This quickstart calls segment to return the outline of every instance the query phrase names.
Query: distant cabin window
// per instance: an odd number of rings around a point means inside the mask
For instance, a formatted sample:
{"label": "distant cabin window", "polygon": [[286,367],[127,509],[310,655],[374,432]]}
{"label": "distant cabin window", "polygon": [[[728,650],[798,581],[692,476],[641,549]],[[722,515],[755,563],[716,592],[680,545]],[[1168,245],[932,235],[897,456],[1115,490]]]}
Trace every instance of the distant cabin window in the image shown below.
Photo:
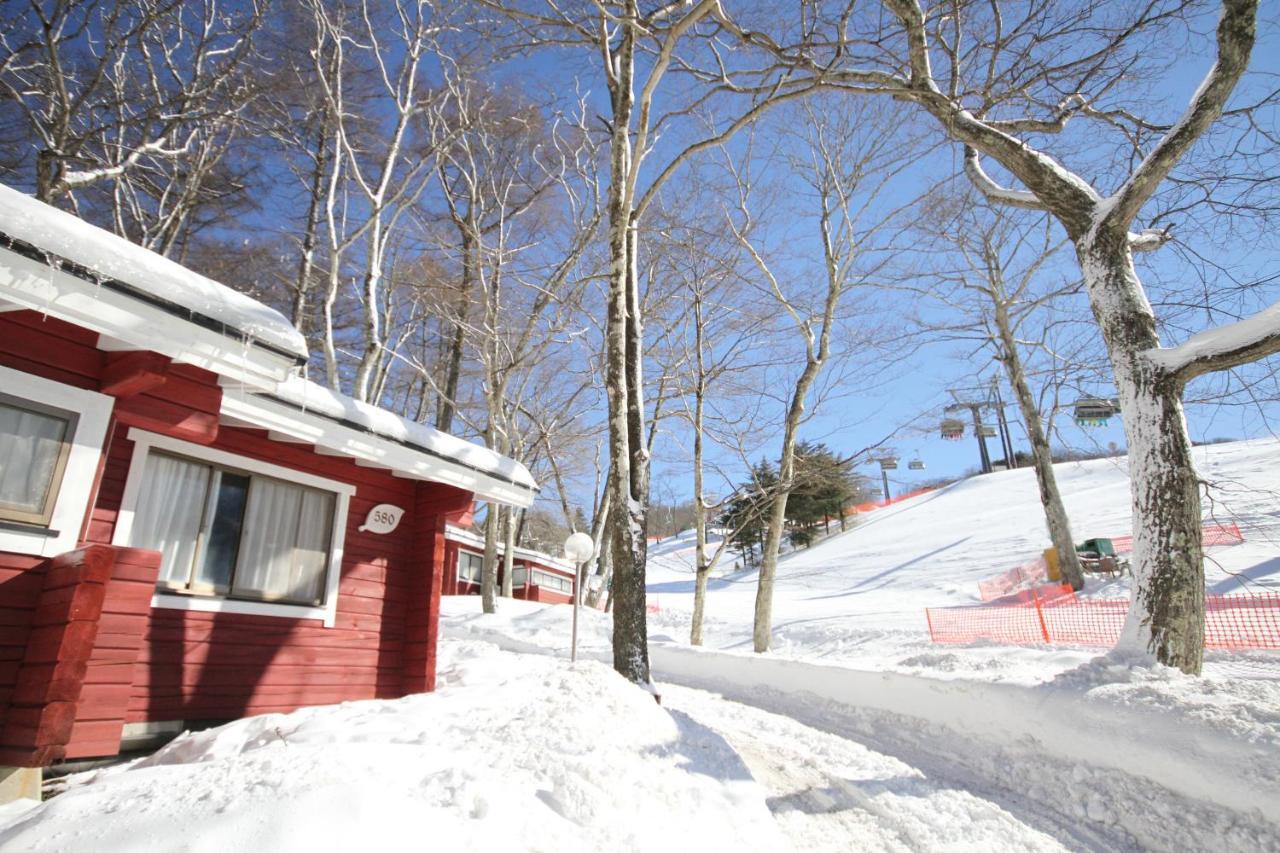
{"label": "distant cabin window", "polygon": [[480,584],[484,557],[467,551],[459,550],[458,559],[458,579],[469,583]]}
{"label": "distant cabin window", "polygon": [[159,551],[163,555],[158,584],[163,591],[257,601],[315,605],[324,604],[336,499],[334,493],[244,471],[152,451],[148,456],[131,537],[132,546]]}
{"label": "distant cabin window", "polygon": [[0,520],[48,528],[51,520],[72,444],[77,418],[73,413],[0,393]]}
{"label": "distant cabin window", "polygon": [[523,567],[513,568],[512,575],[513,587],[524,587],[527,582],[527,569]]}
{"label": "distant cabin window", "polygon": [[538,570],[533,570],[532,575],[534,585],[544,589],[559,591],[570,595],[572,591],[572,584],[571,579]]}

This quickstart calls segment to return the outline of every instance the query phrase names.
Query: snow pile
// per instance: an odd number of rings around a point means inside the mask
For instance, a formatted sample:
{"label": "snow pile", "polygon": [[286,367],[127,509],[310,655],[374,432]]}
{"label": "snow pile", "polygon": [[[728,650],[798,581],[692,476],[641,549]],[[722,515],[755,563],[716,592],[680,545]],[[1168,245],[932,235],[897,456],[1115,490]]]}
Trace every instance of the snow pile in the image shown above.
{"label": "snow pile", "polygon": [[302,358],[307,356],[306,340],[280,313],[247,296],[68,213],[57,209],[6,186],[0,185],[0,232],[80,265],[99,275],[117,280],[138,290],[197,312],[237,329],[251,338],[280,348]]}
{"label": "snow pile", "polygon": [[368,701],[255,717],[180,738],[148,759],[82,776],[65,792],[0,829],[0,848],[36,851],[92,850],[113,851],[272,851],[276,853],[428,847],[453,851],[536,850],[775,850],[784,846],[765,805],[763,794],[724,739],[684,716],[672,714],[604,666],[587,660],[571,670],[565,661],[499,651],[488,643],[444,641],[439,691],[394,701]]}
{"label": "snow pile", "polygon": [[[1280,849],[1280,828],[1271,805],[1280,797],[1280,681],[1193,678],[1160,665],[1104,655],[1043,685],[1017,685],[862,670],[770,655],[694,649],[680,643],[658,641],[651,645],[651,660],[665,706],[688,712],[725,736],[772,794],[769,803],[784,830],[806,850],[809,833],[851,833],[858,846],[876,846],[875,839],[891,833],[922,849],[970,844],[971,849],[1057,849],[1055,839],[1069,847],[1251,850]],[[446,632],[493,639],[508,648],[532,648],[544,642],[561,655],[568,639],[568,608],[502,601],[497,614],[479,615],[473,600],[447,600]],[[607,656],[608,618],[588,611],[579,628],[586,654]],[[761,743],[770,728],[796,729],[810,727],[801,744]],[[698,713],[708,702],[706,689],[723,695],[714,712]],[[833,813],[828,821],[814,821],[813,812]],[[790,719],[770,721],[764,711]]]}

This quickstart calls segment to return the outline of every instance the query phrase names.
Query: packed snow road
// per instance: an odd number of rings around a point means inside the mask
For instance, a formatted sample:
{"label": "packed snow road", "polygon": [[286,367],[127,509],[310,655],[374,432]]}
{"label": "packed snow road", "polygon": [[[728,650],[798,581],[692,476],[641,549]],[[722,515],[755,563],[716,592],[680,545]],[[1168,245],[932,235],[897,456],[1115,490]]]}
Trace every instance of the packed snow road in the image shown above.
{"label": "packed snow road", "polygon": [[819,851],[1025,850],[1030,851],[1058,851],[1067,849],[1053,837],[1023,821],[995,802],[933,778],[896,758],[869,749],[860,743],[810,727],[796,720],[697,689],[668,686],[663,688],[663,704],[675,714],[685,714],[722,736],[732,746],[767,793],[767,803],[779,826],[796,850]]}

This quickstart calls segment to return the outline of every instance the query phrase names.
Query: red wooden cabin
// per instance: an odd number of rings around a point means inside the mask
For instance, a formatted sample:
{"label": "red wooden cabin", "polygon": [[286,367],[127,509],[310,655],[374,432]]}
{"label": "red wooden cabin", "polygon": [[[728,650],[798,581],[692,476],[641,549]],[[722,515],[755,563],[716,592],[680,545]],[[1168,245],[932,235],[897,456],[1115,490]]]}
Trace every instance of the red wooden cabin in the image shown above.
{"label": "red wooden cabin", "polygon": [[[548,603],[571,603],[574,585],[574,570],[571,563],[531,549],[515,548],[513,555],[513,598]],[[454,569],[443,581],[444,595],[478,595],[480,591],[480,577],[484,548],[484,540],[459,525],[451,523],[446,525],[445,538],[446,564]],[[499,561],[498,584],[502,583],[503,567]],[[499,542],[499,557],[503,552],[503,546]]]}
{"label": "red wooden cabin", "polygon": [[474,499],[529,505],[537,488],[523,467],[474,445],[324,389],[297,376],[308,355],[301,335],[272,309],[62,212],[0,186],[0,766],[36,767],[67,759],[115,755],[134,734],[345,700],[394,697],[434,688],[439,595],[457,574],[446,538],[447,521],[467,513]]}

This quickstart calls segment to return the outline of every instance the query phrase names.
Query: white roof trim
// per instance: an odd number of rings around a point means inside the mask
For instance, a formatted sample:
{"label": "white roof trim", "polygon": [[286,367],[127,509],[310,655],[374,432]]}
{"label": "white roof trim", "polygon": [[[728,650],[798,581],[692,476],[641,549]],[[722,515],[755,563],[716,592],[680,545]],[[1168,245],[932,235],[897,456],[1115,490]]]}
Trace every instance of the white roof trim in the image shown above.
{"label": "white roof trim", "polygon": [[107,349],[132,348],[157,352],[182,363],[194,365],[259,388],[272,388],[296,368],[294,360],[271,351],[238,342],[213,330],[182,321],[160,308],[108,289],[0,247],[0,299],[95,332],[108,341]]}
{"label": "white roof trim", "polygon": [[[280,350],[282,356],[304,361],[308,355],[304,337],[279,312],[245,295],[118,236],[0,184],[0,234],[80,268],[79,272],[90,278],[106,279],[140,300],[149,299],[177,306],[208,324],[219,324],[249,341]],[[106,330],[107,334],[119,335],[119,330]]]}
{"label": "white roof trim", "polygon": [[[555,568],[572,576],[574,572],[572,564],[566,560],[552,556],[546,553],[520,547],[516,547],[512,556],[525,558],[536,562],[545,567]],[[452,541],[484,550],[484,538],[454,524],[446,524],[446,539]],[[502,542],[497,542],[498,553],[502,554],[505,550]]]}
{"label": "white roof trim", "polygon": [[287,382],[273,395],[225,386],[221,406],[221,420],[230,424],[264,429],[310,444],[321,450],[354,459],[359,463],[383,468],[405,477],[447,484],[474,493],[478,498],[521,507],[532,505],[538,487],[522,465],[476,445],[417,424],[411,425],[433,434],[431,444],[419,444],[413,435],[384,435],[378,427],[390,419],[402,424],[412,424],[390,413],[325,390],[326,400],[346,400],[357,414],[368,411],[378,414],[373,425],[348,417],[349,411],[331,412],[320,405],[305,408],[285,397]]}

